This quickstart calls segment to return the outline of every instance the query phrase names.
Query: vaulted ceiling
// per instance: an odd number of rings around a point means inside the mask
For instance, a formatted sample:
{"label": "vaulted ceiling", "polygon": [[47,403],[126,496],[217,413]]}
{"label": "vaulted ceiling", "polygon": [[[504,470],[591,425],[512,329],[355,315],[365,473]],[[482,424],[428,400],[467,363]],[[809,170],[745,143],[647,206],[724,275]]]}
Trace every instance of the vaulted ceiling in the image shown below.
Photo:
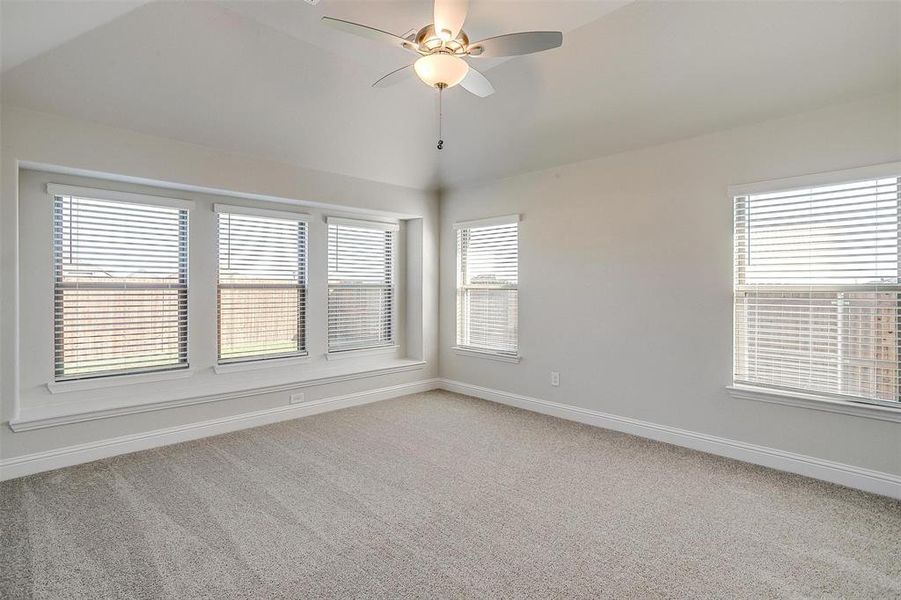
{"label": "vaulted ceiling", "polygon": [[456,87],[445,93],[444,150],[438,152],[435,92],[414,79],[385,90],[369,86],[383,74],[412,61],[407,53],[329,30],[318,22],[323,14],[364,23],[402,35],[431,21],[431,0],[377,2],[324,0],[313,6],[303,0],[234,2],[70,2],[2,1],[2,102],[316,169],[420,188],[492,178],[663,142],[898,89],[901,70],[901,2],[711,2],[474,0],[465,29],[475,39],[512,31],[546,29],[565,31],[563,48],[509,61],[479,61],[497,92],[481,100]]}

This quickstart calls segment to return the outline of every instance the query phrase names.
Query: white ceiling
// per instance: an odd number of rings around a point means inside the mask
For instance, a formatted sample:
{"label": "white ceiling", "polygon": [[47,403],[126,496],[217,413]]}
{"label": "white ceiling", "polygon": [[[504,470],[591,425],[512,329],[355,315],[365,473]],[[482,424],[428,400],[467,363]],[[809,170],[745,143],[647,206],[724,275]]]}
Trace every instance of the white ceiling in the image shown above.
{"label": "white ceiling", "polygon": [[[403,36],[432,22],[432,0],[347,1],[323,0],[315,8],[298,0],[265,1],[251,0],[228,2],[227,8],[275,29],[372,68],[375,73],[387,72],[412,62],[411,55],[400,50],[379,51],[371,42],[344,35],[336,35],[332,29],[323,26],[320,20],[323,15],[365,24]],[[567,32],[586,24],[627,4],[633,0],[581,0],[577,1],[545,0],[475,0],[471,2],[464,30],[472,41],[511,32],[550,29]],[[477,61],[479,69],[485,71],[505,60],[483,59]]]}
{"label": "white ceiling", "polygon": [[428,187],[497,177],[690,136],[899,88],[901,2],[734,2],[520,1],[474,0],[465,29],[475,39],[518,30],[547,29],[566,31],[563,49],[498,63],[480,62],[498,92],[485,100],[455,88],[445,93],[445,150],[436,151],[435,93],[414,79],[389,89],[373,89],[369,85],[386,72],[411,61],[405,52],[329,30],[318,21],[325,14],[368,24],[401,35],[432,21],[430,0],[362,1],[323,0],[315,7],[301,0],[236,2],[29,2],[2,0],[3,102],[322,170],[415,187]]}
{"label": "white ceiling", "polygon": [[112,20],[147,2],[149,0],[113,0],[85,2],[50,0],[2,0],[2,22],[0,26],[0,70],[5,71]]}

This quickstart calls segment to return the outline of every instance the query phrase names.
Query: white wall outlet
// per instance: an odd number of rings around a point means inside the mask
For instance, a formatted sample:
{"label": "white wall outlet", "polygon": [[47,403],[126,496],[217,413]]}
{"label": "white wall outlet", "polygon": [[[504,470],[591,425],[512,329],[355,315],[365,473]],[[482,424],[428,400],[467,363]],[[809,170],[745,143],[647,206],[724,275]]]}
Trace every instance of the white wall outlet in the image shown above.
{"label": "white wall outlet", "polygon": [[301,403],[305,401],[305,393],[301,392],[299,393],[295,393],[290,395],[290,403],[293,404]]}
{"label": "white wall outlet", "polygon": [[559,372],[553,371],[550,374],[550,382],[552,386],[559,386],[560,381],[560,377]]}

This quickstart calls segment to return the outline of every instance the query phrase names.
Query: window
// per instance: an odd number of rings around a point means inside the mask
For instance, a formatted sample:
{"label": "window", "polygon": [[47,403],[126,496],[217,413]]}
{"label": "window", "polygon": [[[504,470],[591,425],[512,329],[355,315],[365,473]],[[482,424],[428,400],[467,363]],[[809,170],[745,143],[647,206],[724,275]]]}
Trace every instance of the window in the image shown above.
{"label": "window", "polygon": [[220,364],[240,361],[306,355],[305,326],[307,287],[307,223],[302,220],[305,216],[285,212],[248,209],[236,206],[214,205],[218,216],[218,356]]}
{"label": "window", "polygon": [[456,224],[457,242],[457,347],[464,349],[471,349],[516,357],[518,349],[518,215]]}
{"label": "window", "polygon": [[899,406],[899,326],[901,322],[901,287],[899,281],[899,180],[897,176],[864,180],[849,180],[829,185],[734,196],[735,287],[734,292],[734,382],[763,387],[819,393],[873,403]]}
{"label": "window", "polygon": [[147,204],[131,200],[148,197],[110,192],[86,191],[51,184],[48,188],[53,197],[54,322],[55,380],[59,381],[187,367],[187,277],[188,203],[158,199],[159,204]]}
{"label": "window", "polygon": [[389,346],[394,344],[393,324],[394,295],[394,240],[398,226],[393,224],[350,220],[328,217],[328,351],[335,352]]}

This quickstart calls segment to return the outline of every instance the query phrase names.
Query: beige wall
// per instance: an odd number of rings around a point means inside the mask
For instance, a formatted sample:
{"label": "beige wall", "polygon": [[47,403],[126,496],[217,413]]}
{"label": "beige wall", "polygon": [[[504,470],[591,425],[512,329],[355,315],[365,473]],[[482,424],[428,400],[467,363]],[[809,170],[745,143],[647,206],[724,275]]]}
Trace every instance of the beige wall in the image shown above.
{"label": "beige wall", "polygon": [[[211,242],[212,218],[209,204],[223,199],[209,189],[303,201],[318,222],[310,234],[325,235],[321,216],[342,207],[422,216],[422,280],[406,283],[421,286],[424,292],[407,302],[406,319],[417,313],[422,320],[421,334],[404,336],[406,341],[424,348],[425,367],[417,370],[308,388],[304,389],[307,401],[432,378],[437,375],[437,200],[433,194],[219,152],[211,149],[65,118],[5,107],[0,114],[2,141],[0,203],[0,241],[2,245],[2,282],[0,402],[0,458],[4,459],[110,438],[250,412],[287,404],[288,392],[207,403],[29,431],[13,433],[6,424],[15,414],[17,399],[34,406],[61,400],[49,397],[39,374],[20,368],[27,360],[29,366],[41,365],[41,342],[47,337],[46,287],[50,282],[33,278],[47,266],[46,235],[27,235],[27,224],[46,222],[46,195],[41,190],[48,177],[24,171],[20,180],[18,161],[131,177],[136,181],[107,184],[108,189],[148,190],[134,183],[164,182],[204,188],[208,191],[173,193],[177,197],[189,197],[198,203],[196,227],[192,226],[192,245],[205,230]],[[270,378],[264,373],[213,377],[210,368],[215,360],[208,347],[199,354],[198,372],[184,394],[213,393],[252,380],[255,385],[282,384],[292,379],[291,369],[278,369]],[[80,392],[71,396],[73,402],[99,395],[146,393],[149,397],[171,395],[188,385],[181,380],[166,385],[127,387],[93,393]],[[97,182],[67,175],[55,175],[50,178],[61,183],[93,184]],[[209,333],[211,317],[200,315],[194,331]],[[400,334],[418,329],[405,322]],[[235,203],[258,204],[260,200],[244,199]],[[324,348],[324,338],[317,334],[319,347]],[[191,306],[203,297],[200,289]],[[413,348],[405,348],[408,355],[417,354]],[[22,365],[13,359],[20,354]],[[325,361],[320,355],[313,362]]]}
{"label": "beige wall", "polygon": [[[441,206],[440,370],[442,377],[482,386],[901,475],[901,424],[731,398],[724,387],[731,382],[732,334],[732,208],[727,186],[901,160],[899,96],[889,95],[674,143],[445,191]],[[453,222],[521,212],[520,247],[520,364],[508,364],[453,353],[455,318],[455,248]],[[549,372],[560,371],[560,387],[551,387]]]}

